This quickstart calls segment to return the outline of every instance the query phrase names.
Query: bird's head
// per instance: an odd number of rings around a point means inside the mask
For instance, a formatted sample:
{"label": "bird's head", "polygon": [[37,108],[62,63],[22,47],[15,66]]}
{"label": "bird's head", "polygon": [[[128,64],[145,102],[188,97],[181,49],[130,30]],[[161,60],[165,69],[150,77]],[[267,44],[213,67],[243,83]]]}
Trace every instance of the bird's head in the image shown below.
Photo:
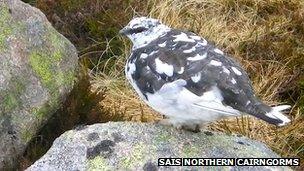
{"label": "bird's head", "polygon": [[170,30],[170,28],[160,22],[159,20],[151,18],[143,17],[136,17],[131,20],[124,28],[120,30],[120,34],[127,36],[133,43],[133,47],[137,48],[147,44]]}

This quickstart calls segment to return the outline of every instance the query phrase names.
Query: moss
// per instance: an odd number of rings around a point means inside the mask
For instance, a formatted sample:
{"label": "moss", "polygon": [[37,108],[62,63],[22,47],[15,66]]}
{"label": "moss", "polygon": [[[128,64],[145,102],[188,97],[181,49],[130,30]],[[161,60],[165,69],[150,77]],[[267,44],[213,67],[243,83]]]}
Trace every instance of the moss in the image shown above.
{"label": "moss", "polygon": [[[63,55],[63,49],[65,49],[65,45],[66,43],[63,39],[57,32],[55,29],[50,27],[47,35],[46,36],[50,43],[50,52],[46,52],[36,51],[30,54],[30,64],[35,72],[41,79],[42,83],[52,92],[56,90],[58,86],[63,84],[67,82],[66,79],[68,79],[69,84],[71,81],[71,74],[69,73],[68,72],[68,77],[64,77],[65,73],[60,73],[63,71],[58,71],[59,69],[60,62],[62,61]],[[72,73],[73,77],[75,73]]]}
{"label": "moss", "polygon": [[157,144],[165,142],[167,143],[169,138],[171,137],[166,133],[161,134],[163,133],[158,133],[156,137],[155,136],[155,140]]}
{"label": "moss", "polygon": [[16,79],[17,78],[12,78],[9,83],[9,84],[11,88],[9,91],[4,91],[0,92],[0,95],[4,97],[3,102],[4,103],[0,103],[0,108],[2,108],[5,114],[12,111],[20,105],[20,97],[25,90],[25,83],[20,80],[20,78]]}
{"label": "moss", "polygon": [[10,21],[10,15],[8,7],[6,5],[2,5],[4,6],[0,7],[0,38],[0,51],[2,51],[6,49],[6,44],[5,42],[8,37],[12,32],[12,28],[11,30],[9,19]]}
{"label": "moss", "polygon": [[88,163],[87,170],[89,171],[106,170],[104,171],[109,170],[114,170],[109,166],[108,165],[108,164],[106,160],[100,156],[98,156],[93,159],[88,161]]}
{"label": "moss", "polygon": [[35,52],[31,54],[29,60],[30,58],[30,64],[32,68],[35,72],[41,79],[42,83],[50,89],[53,89],[54,83],[54,76],[52,76],[56,73],[53,73],[52,69],[53,65],[52,62],[48,56],[44,54],[36,52]]}
{"label": "moss", "polygon": [[34,132],[31,130],[27,130],[29,129],[25,130],[21,133],[21,138],[24,143],[30,142],[31,138],[32,139]]}
{"label": "moss", "polygon": [[28,80],[24,80],[22,76],[19,78],[15,78],[11,79],[10,83],[14,88],[15,91],[18,96],[20,95],[25,91],[26,87],[26,81]]}
{"label": "moss", "polygon": [[58,107],[60,103],[59,98],[59,94],[60,93],[56,92],[52,95],[52,93],[50,96],[51,98],[48,103],[47,102],[44,106],[33,108],[32,108],[30,112],[38,119],[41,120],[45,120],[47,117],[48,119],[47,115],[52,114]]}
{"label": "moss", "polygon": [[[127,157],[122,158],[121,162],[121,166],[126,169],[134,168],[142,163],[142,161],[145,161],[145,157],[150,155],[148,155],[146,154],[148,150],[147,151],[147,147],[142,143],[138,143],[140,144],[136,144],[133,148],[130,155],[125,156]],[[151,153],[149,153],[150,154],[151,156]]]}
{"label": "moss", "polygon": [[[61,72],[63,71],[57,71],[59,70],[58,66],[60,61],[61,61],[62,55],[60,51],[56,51],[51,55],[44,54],[40,52],[33,52],[30,56],[29,61],[30,59],[30,64],[35,73],[40,77],[43,84],[45,86],[49,89],[51,94],[52,93],[59,91],[58,90],[59,85],[61,85],[66,82],[64,77],[64,73]],[[70,72],[68,78],[71,79]]]}
{"label": "moss", "polygon": [[60,72],[58,75],[58,81],[62,82],[64,85],[69,85],[69,86],[73,85],[75,80],[76,80],[76,75],[75,77],[74,71],[70,71],[63,73],[64,72]]}
{"label": "moss", "polygon": [[15,95],[13,94],[10,94],[6,95],[3,101],[4,107],[4,111],[5,113],[11,111],[17,107],[19,103],[19,102]]}
{"label": "moss", "polygon": [[57,34],[56,30],[52,28],[51,27],[48,35],[47,33],[47,37],[49,40],[52,52],[46,52],[34,51],[34,52],[30,54],[30,64],[32,68],[39,77],[40,77],[43,84],[45,86],[50,90],[49,92],[53,95],[57,97],[58,97],[58,94],[53,94],[58,91],[58,87],[62,85],[69,85],[69,87],[74,83],[75,77],[74,71],[70,71],[66,72],[59,69],[61,61],[62,63],[63,57],[63,49],[66,49],[66,44],[67,44],[59,34]]}
{"label": "moss", "polygon": [[55,51],[53,55],[54,59],[56,62],[60,62],[62,58],[62,54],[61,51],[57,50],[58,51]]}
{"label": "moss", "polygon": [[170,135],[171,134],[167,131],[163,131],[163,130],[159,132],[158,132],[155,138],[154,137],[155,144],[160,144],[165,143],[167,144],[169,142],[176,142],[177,140],[174,136]]}
{"label": "moss", "polygon": [[[64,45],[63,37],[60,36],[54,28],[48,28],[50,29],[48,34],[47,35],[48,38],[51,44],[55,51],[54,55],[55,59],[57,59],[61,60],[61,54],[60,56],[61,52],[60,49],[63,49],[64,48],[63,43]],[[57,58],[55,57],[59,57]]]}
{"label": "moss", "polygon": [[60,96],[59,87],[63,86],[70,87],[72,86],[76,78],[73,70],[65,71],[60,70],[59,66],[63,55],[61,49],[62,49],[61,44],[59,37],[52,33],[51,40],[51,44],[55,50],[52,54],[48,54],[48,52],[43,52],[35,51],[31,53],[29,58],[29,62],[33,70],[40,79],[42,83],[48,90],[50,97],[48,105],[40,109],[35,109],[31,112],[41,119],[45,117],[45,113],[46,114],[51,112],[46,112],[54,108],[59,105],[60,101]]}
{"label": "moss", "polygon": [[[224,149],[232,149],[234,145],[234,141],[230,140],[231,137],[228,137],[224,135],[219,135],[219,134],[215,136],[208,136],[206,142],[208,142],[207,144],[211,145],[210,146],[206,146],[205,144],[205,148],[211,148],[215,146],[216,146],[220,147],[219,146]],[[226,143],[223,143],[224,142]]]}
{"label": "moss", "polygon": [[182,157],[188,158],[192,157],[196,157],[199,156],[201,148],[196,146],[190,145],[186,145],[188,146],[184,146],[182,153]]}
{"label": "moss", "polygon": [[[48,56],[47,54],[43,54],[40,52],[33,52],[30,56],[29,61],[30,59],[30,64],[32,68],[37,75],[40,79],[42,83],[48,90],[50,94],[51,100],[50,98],[49,103],[50,109],[51,109],[57,106],[58,106],[59,102],[60,95],[59,88],[60,86],[69,84],[70,85],[72,84],[73,78],[70,78],[75,75],[72,71],[65,73],[58,68],[59,64],[61,60],[62,56],[61,52],[59,50]],[[39,117],[43,117],[45,112],[42,108],[41,111],[37,111],[33,113]]]}
{"label": "moss", "polygon": [[31,109],[31,113],[35,115],[38,119],[41,119],[45,118],[46,114],[50,113],[49,112],[49,108],[45,106],[43,107],[37,108],[33,108]]}

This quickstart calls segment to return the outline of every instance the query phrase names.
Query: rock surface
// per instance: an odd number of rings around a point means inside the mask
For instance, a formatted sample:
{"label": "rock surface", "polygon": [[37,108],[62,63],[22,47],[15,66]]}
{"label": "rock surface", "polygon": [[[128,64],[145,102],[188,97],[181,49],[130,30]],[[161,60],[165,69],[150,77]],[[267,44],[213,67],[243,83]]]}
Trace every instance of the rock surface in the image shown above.
{"label": "rock surface", "polygon": [[[262,143],[251,140],[247,138],[233,135],[229,136],[221,133],[209,132],[194,133],[186,131],[179,131],[174,128],[150,124],[122,122],[109,122],[109,123],[80,127],[74,130],[69,131],[57,138],[49,151],[40,159],[27,169],[27,171],[78,170],[142,170],[146,171],[167,170],[202,170],[202,168],[188,167],[158,167],[157,160],[161,157],[204,157],[208,158],[221,157],[231,158],[242,157],[280,157]],[[264,167],[224,167],[220,168],[210,167],[204,167],[204,170],[256,170],[260,171],[277,169],[278,170],[291,170],[287,167],[276,168]]]}
{"label": "rock surface", "polygon": [[26,146],[37,131],[59,107],[66,94],[72,89],[75,78],[75,71],[77,67],[77,52],[74,46],[51,26],[42,12],[35,8],[18,0],[0,0],[0,170],[4,169],[11,169],[16,166],[16,161],[19,155],[22,154]]}

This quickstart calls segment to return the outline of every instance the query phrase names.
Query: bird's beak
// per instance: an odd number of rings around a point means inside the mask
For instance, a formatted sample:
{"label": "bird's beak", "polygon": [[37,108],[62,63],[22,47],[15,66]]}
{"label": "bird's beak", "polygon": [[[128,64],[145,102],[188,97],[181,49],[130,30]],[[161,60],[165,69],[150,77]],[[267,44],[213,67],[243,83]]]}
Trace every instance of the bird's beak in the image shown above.
{"label": "bird's beak", "polygon": [[121,34],[125,36],[128,36],[126,35],[130,34],[131,30],[131,28],[127,26],[125,27],[119,31],[119,34]]}
{"label": "bird's beak", "polygon": [[121,35],[125,35],[125,36],[129,33],[130,29],[128,27],[124,27],[124,28],[119,31],[119,32]]}

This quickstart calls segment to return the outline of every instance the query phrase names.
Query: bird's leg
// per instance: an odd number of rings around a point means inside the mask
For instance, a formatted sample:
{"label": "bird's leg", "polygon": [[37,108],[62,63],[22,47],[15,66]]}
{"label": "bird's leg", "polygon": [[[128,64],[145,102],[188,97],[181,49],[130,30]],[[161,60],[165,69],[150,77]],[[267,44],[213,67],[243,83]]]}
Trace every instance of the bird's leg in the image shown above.
{"label": "bird's leg", "polygon": [[208,126],[208,123],[207,122],[203,122],[199,124],[200,130],[207,130]]}
{"label": "bird's leg", "polygon": [[207,123],[203,122],[204,123],[196,123],[190,122],[188,121],[187,123],[183,122],[180,122],[176,120],[168,118],[169,119],[164,119],[156,121],[156,124],[167,126],[172,126],[178,130],[179,131],[185,130],[188,131],[196,133],[201,132],[201,130],[205,130],[207,126]]}
{"label": "bird's leg", "polygon": [[167,126],[170,126],[175,128],[179,131],[181,131],[183,128],[181,123],[174,121],[176,120],[168,119],[164,119],[156,121],[156,124]]}
{"label": "bird's leg", "polygon": [[202,131],[202,130],[206,130],[208,125],[206,122],[204,122],[197,124],[199,123],[193,123],[193,121],[191,125],[190,122],[186,124],[183,124],[182,129],[196,133],[198,133]]}
{"label": "bird's leg", "polygon": [[198,124],[193,124],[189,125],[191,124],[185,124],[187,125],[182,125],[182,129],[192,132],[196,133],[200,132],[200,125]]}
{"label": "bird's leg", "polygon": [[162,119],[155,122],[155,123],[159,125],[169,126],[173,126],[173,123],[169,120],[171,119]]}

